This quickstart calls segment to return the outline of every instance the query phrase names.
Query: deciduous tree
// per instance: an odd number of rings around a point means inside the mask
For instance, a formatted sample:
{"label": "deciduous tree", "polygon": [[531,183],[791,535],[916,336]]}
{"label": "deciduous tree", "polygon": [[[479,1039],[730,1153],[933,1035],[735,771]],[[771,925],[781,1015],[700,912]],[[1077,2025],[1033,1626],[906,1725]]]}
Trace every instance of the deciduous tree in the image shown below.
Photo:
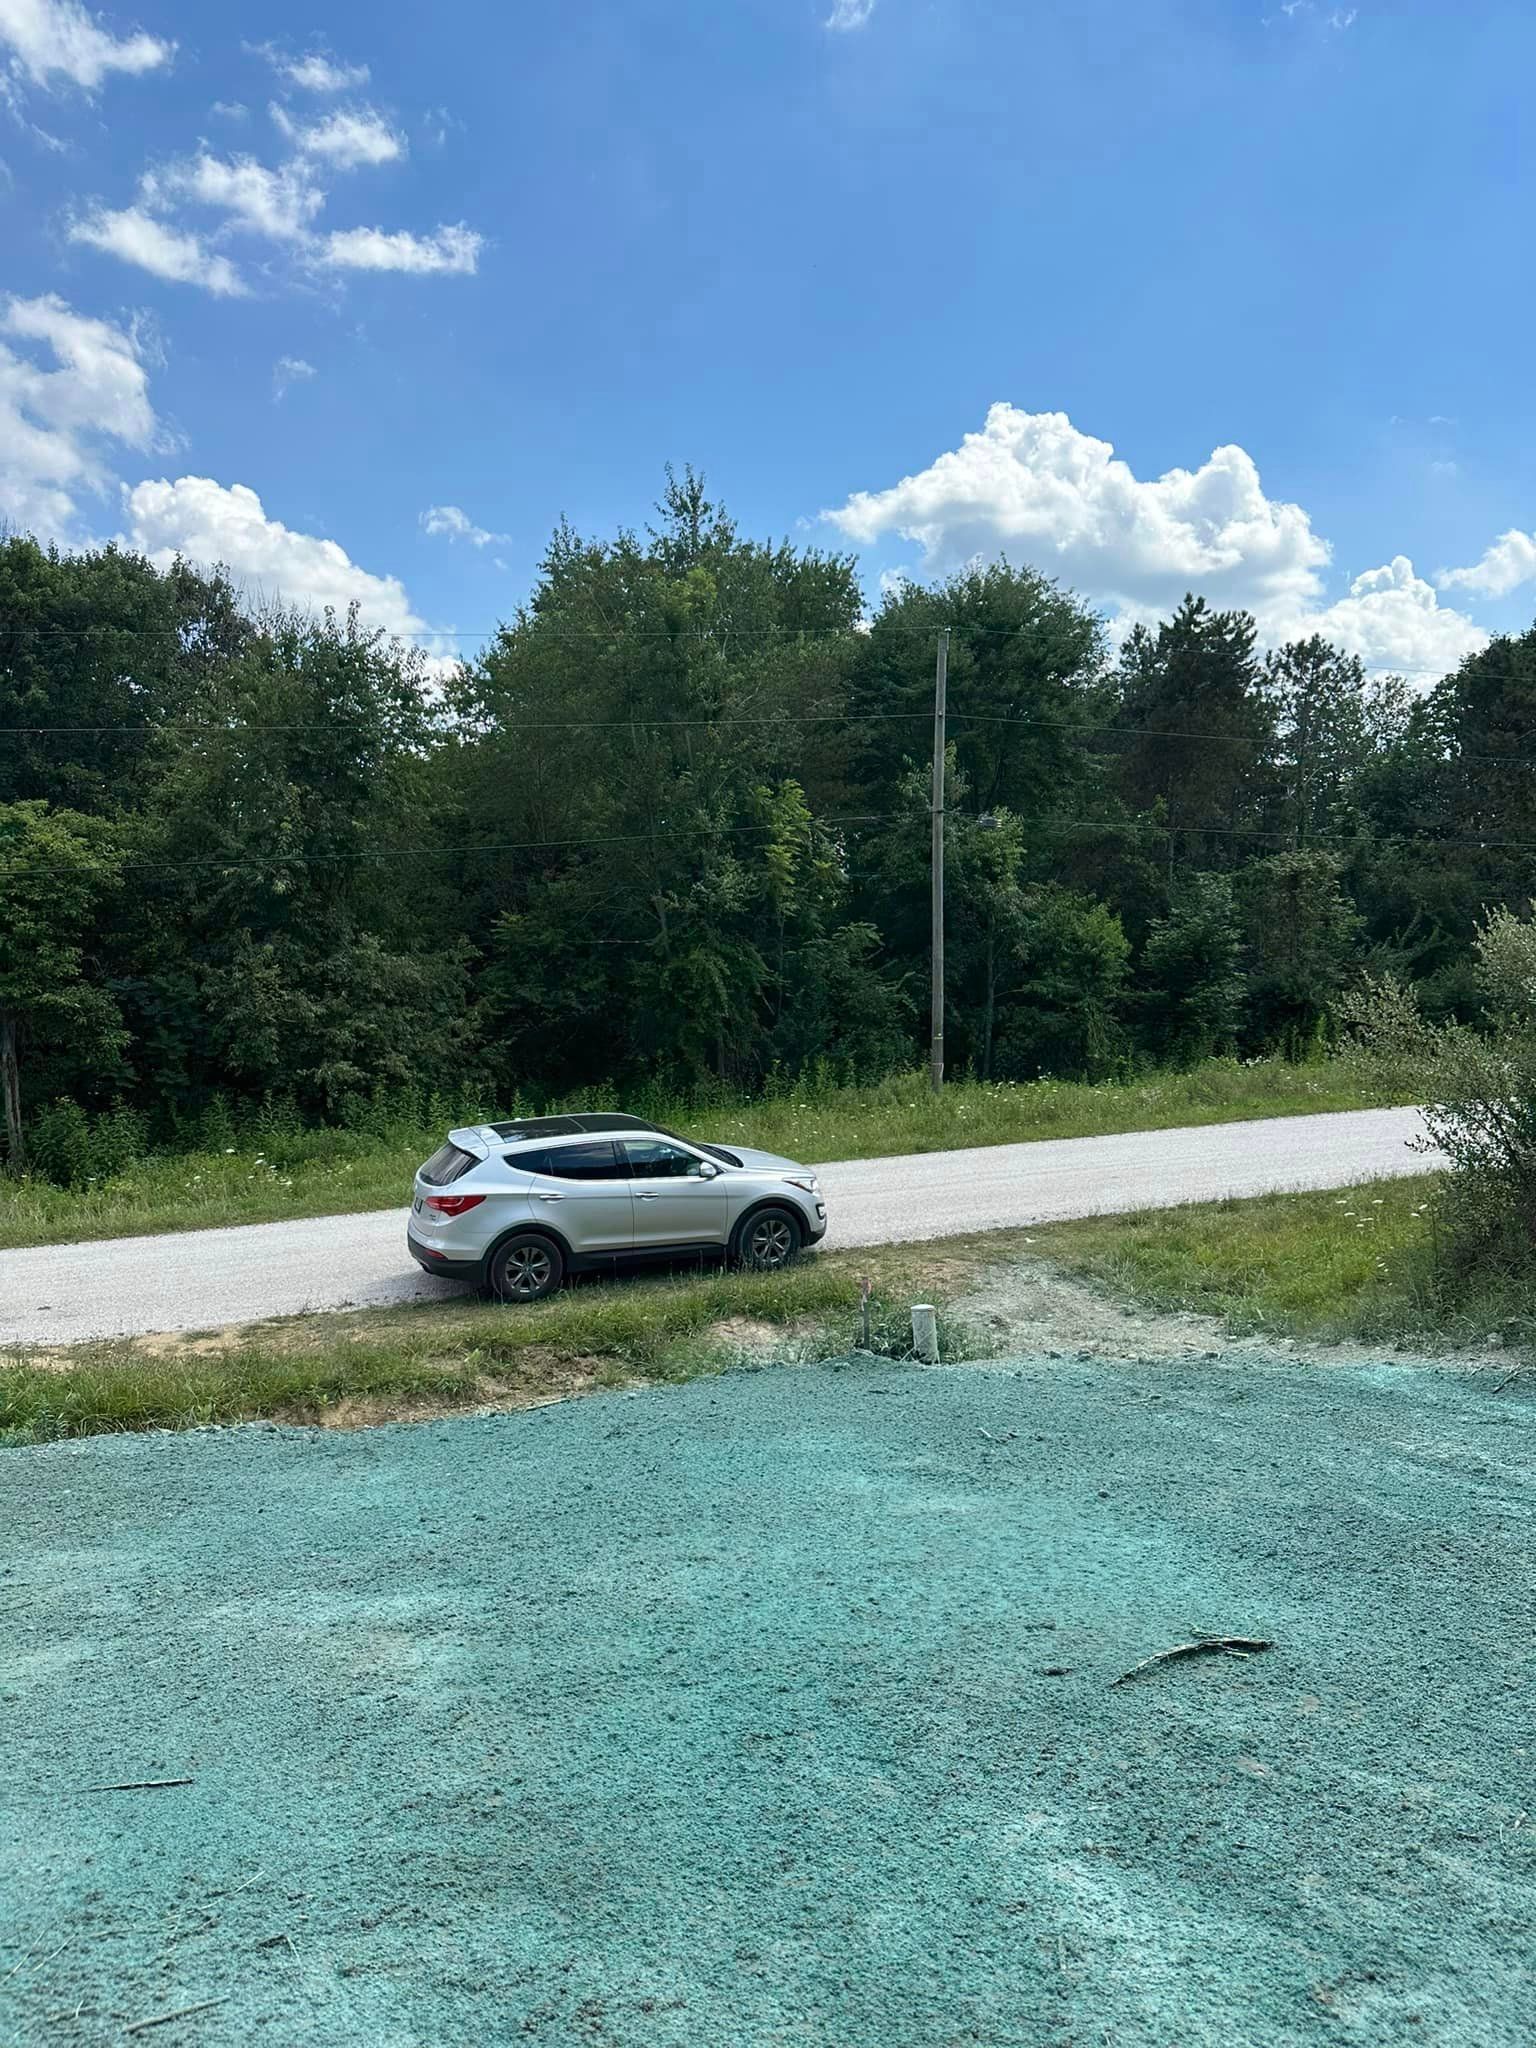
{"label": "deciduous tree", "polygon": [[13,1171],[26,1167],[23,1068],[29,1054],[45,1053],[69,1039],[75,1060],[95,1059],[110,1074],[124,1038],[115,1005],[94,976],[85,949],[88,934],[118,876],[118,860],[105,828],[96,820],[33,801],[0,805],[0,1084],[8,1158]]}

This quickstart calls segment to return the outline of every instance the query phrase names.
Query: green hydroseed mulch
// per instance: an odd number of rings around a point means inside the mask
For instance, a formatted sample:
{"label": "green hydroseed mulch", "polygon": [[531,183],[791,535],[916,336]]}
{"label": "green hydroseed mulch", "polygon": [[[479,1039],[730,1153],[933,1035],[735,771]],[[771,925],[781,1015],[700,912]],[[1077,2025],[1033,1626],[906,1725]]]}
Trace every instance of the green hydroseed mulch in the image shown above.
{"label": "green hydroseed mulch", "polygon": [[[132,2041],[342,2048],[581,2043],[598,2048],[1277,2048],[1326,2042],[1520,2048],[1536,2037],[1531,1398],[1522,1384],[1408,1368],[1026,1361],[925,1371],[885,1364],[756,1371],[512,1414],[344,1435],[269,1427],[93,1439],[0,1453],[0,1744],[0,2039],[17,2047],[118,2042],[142,2019],[219,2000]],[[1172,1662],[1111,1690],[1135,1662],[1198,1631],[1273,1639],[1265,1655]],[[88,1788],[187,1777],[158,1791]]]}

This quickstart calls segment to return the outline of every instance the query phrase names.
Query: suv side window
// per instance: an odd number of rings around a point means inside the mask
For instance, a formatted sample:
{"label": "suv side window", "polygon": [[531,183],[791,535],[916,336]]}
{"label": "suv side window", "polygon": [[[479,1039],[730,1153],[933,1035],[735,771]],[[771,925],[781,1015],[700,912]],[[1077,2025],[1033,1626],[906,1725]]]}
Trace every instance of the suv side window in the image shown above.
{"label": "suv side window", "polygon": [[528,1169],[550,1177],[571,1181],[599,1181],[623,1178],[625,1170],[617,1155],[614,1142],[607,1140],[555,1147],[539,1155],[536,1167],[531,1159],[524,1162]]}
{"label": "suv side window", "polygon": [[675,1146],[659,1140],[637,1140],[625,1139],[621,1146],[631,1177],[638,1180],[673,1179],[699,1175],[700,1163],[695,1157]]}

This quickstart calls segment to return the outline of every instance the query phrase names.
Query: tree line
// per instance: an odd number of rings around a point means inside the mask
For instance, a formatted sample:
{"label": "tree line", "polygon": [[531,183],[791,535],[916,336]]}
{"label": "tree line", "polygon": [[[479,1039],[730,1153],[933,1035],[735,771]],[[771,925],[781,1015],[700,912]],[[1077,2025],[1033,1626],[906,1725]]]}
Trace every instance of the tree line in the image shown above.
{"label": "tree line", "polygon": [[597,541],[558,527],[526,605],[446,680],[414,650],[347,619],[250,611],[225,576],[104,550],[62,554],[19,536],[0,543],[0,1070],[9,1158],[22,1159],[28,1121],[59,1097],[100,1113],[119,1101],[171,1137],[212,1102],[284,1101],[320,1121],[398,1087],[538,1099],[645,1078],[746,1088],[816,1072],[865,1079],[918,1064],[926,1036],[929,754],[935,639],[949,628],[948,1051],[951,1065],[988,1080],[1099,1076],[1219,1054],[1304,1053],[1329,1041],[1342,992],[1365,973],[1410,983],[1431,1020],[1479,1015],[1473,944],[1480,913],[1536,895],[1536,631],[1497,640],[1424,695],[1314,638],[1266,652],[1249,615],[1211,609],[1197,594],[1114,648],[1093,608],[1033,569],[999,564],[887,592],[871,618],[850,556],[745,538],[689,472],[671,477],[653,527]]}

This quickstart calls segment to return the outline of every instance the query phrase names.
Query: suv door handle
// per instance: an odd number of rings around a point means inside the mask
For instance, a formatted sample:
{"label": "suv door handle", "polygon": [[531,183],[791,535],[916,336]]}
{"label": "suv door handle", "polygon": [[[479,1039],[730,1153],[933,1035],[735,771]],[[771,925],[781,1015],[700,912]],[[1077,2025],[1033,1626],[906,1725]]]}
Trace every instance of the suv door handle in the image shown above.
{"label": "suv door handle", "polygon": [[546,1202],[557,1202],[564,1198],[561,1194],[554,1192],[537,1192],[534,1198]]}
{"label": "suv door handle", "polygon": [[635,1199],[641,1201],[649,1201],[657,1199],[655,1193],[635,1193]]}

